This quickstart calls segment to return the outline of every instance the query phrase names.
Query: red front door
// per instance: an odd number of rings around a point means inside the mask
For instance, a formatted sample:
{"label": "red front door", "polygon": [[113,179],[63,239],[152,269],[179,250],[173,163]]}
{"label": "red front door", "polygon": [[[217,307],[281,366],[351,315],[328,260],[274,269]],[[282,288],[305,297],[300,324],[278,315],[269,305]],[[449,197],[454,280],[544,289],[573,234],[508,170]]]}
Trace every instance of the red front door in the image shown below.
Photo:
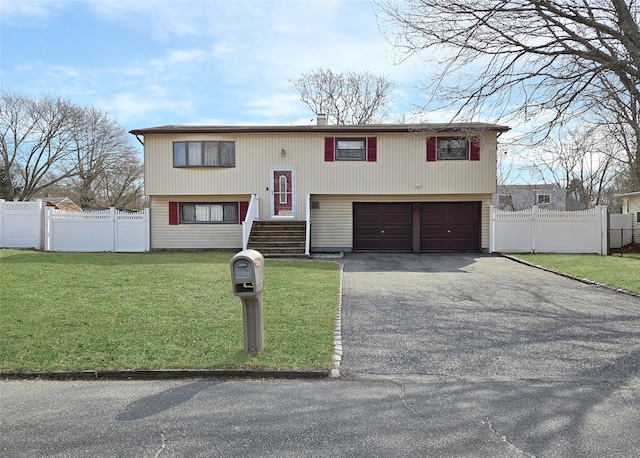
{"label": "red front door", "polygon": [[272,170],[272,216],[277,217],[290,217],[294,216],[293,207],[293,170],[287,169],[289,170]]}

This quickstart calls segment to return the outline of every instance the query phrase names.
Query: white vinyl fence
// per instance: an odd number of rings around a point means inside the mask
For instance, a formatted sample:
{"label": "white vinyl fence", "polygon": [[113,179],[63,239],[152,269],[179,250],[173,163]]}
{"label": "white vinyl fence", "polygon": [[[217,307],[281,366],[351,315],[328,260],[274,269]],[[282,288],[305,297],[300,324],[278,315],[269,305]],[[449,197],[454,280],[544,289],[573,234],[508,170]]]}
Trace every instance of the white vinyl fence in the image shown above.
{"label": "white vinyl fence", "polygon": [[491,205],[490,210],[490,252],[504,252],[577,253],[595,253],[607,256],[608,249],[607,218],[607,208],[602,206],[582,211],[554,211],[541,209],[536,206],[528,210],[512,212],[500,210]]}
{"label": "white vinyl fence", "polygon": [[78,212],[62,211],[47,207],[45,218],[45,237],[44,250],[51,251],[100,252],[104,251],[119,252],[142,252],[150,250],[149,209],[133,213],[120,211],[113,208],[102,211]]}
{"label": "white vinyl fence", "polygon": [[41,201],[33,202],[21,202],[5,201],[0,198],[0,248],[30,248],[41,249],[42,208],[43,204]]}
{"label": "white vinyl fence", "polygon": [[104,211],[86,212],[72,212],[57,210],[51,207],[45,207],[43,201],[27,202],[10,202],[0,199],[0,248],[31,248],[55,251],[96,252],[102,251],[123,252],[141,252],[150,251],[150,228],[149,209],[133,213],[120,211],[113,208]]}

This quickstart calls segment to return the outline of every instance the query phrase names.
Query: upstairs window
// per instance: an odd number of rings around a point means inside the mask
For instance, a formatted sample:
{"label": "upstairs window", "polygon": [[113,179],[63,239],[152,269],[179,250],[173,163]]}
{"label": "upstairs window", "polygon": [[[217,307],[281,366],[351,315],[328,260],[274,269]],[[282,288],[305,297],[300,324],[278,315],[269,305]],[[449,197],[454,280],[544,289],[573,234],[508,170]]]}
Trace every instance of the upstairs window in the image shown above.
{"label": "upstairs window", "polygon": [[469,158],[468,152],[469,154],[468,138],[464,137],[437,137],[437,160],[465,160]]}
{"label": "upstairs window", "polygon": [[366,140],[363,138],[352,138],[342,139],[338,138],[336,141],[336,148],[335,161],[366,161]]}
{"label": "upstairs window", "polygon": [[357,138],[343,138],[325,137],[324,146],[324,162],[345,161],[352,161],[373,162],[377,162],[377,137]]}
{"label": "upstairs window", "polygon": [[173,157],[174,167],[235,167],[235,142],[229,141],[199,141],[195,142],[173,142]]}
{"label": "upstairs window", "polygon": [[480,161],[481,142],[479,137],[445,136],[439,136],[437,137],[427,137],[426,148],[426,159],[428,162],[446,160],[461,160]]}

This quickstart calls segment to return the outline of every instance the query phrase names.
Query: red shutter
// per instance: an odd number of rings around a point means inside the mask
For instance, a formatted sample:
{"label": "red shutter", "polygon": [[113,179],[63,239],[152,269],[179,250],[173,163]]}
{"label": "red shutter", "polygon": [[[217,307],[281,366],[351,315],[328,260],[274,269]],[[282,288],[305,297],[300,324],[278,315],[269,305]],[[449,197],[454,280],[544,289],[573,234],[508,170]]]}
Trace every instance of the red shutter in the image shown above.
{"label": "red shutter", "polygon": [[247,213],[249,205],[249,201],[240,201],[239,204],[239,223],[241,224],[246,218]]}
{"label": "red shutter", "polygon": [[479,161],[480,159],[480,141],[479,137],[471,137],[470,142],[470,160],[475,161]]}
{"label": "red shutter", "polygon": [[368,137],[367,140],[367,156],[366,160],[369,162],[376,162],[377,160],[377,137]]}
{"label": "red shutter", "polygon": [[436,161],[437,141],[436,137],[428,137],[426,143],[426,160],[429,161]]}
{"label": "red shutter", "polygon": [[169,225],[178,225],[179,223],[179,203],[177,202],[169,202]]}
{"label": "red shutter", "polygon": [[325,137],[324,154],[324,161],[327,162],[333,162],[335,159],[335,142],[333,137]]}

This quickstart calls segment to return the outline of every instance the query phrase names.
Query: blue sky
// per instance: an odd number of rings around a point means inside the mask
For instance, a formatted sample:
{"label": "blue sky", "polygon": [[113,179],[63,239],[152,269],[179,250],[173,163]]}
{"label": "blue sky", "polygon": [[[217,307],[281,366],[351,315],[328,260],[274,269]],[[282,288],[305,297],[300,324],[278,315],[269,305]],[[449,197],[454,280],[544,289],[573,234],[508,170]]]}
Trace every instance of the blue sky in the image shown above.
{"label": "blue sky", "polygon": [[[372,5],[366,0],[234,0],[2,0],[0,4],[1,38],[0,85],[2,89],[35,98],[43,94],[62,96],[81,106],[96,106],[120,122],[127,130],[169,124],[249,125],[308,124],[313,115],[290,87],[289,80],[320,67],[341,71],[368,71],[386,76],[395,83],[393,114],[411,111],[411,102],[420,100],[419,83],[424,80],[424,69],[419,59],[410,59],[398,64],[402,57],[380,33]],[[419,119],[426,121],[449,121],[442,119]]]}

